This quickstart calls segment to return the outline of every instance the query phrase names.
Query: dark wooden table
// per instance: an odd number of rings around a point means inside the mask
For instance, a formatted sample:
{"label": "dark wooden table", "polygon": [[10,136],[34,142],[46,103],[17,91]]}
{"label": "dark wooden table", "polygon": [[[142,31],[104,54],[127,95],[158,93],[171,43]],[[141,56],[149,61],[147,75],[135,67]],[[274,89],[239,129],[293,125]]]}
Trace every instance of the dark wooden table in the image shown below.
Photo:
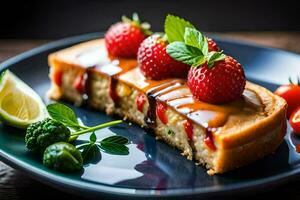
{"label": "dark wooden table", "polygon": [[[52,199],[57,198],[64,199],[83,199],[80,197],[68,194],[62,192],[51,188],[30,178],[25,174],[6,165],[0,161],[0,200],[15,199]],[[238,39],[271,47],[279,48],[295,52],[300,54],[300,32],[258,32],[253,33],[246,32],[248,33],[227,33],[217,34],[221,37]],[[238,194],[240,195],[231,194],[225,198],[226,199],[251,199],[259,197],[266,199],[276,198],[276,197],[288,199],[299,200],[300,198],[300,177],[295,177],[284,185],[278,186],[267,191],[256,193],[252,192],[247,194]],[[48,42],[50,40],[8,40],[0,39],[0,63],[5,60],[11,57],[27,50]],[[224,196],[219,198],[224,199]]]}

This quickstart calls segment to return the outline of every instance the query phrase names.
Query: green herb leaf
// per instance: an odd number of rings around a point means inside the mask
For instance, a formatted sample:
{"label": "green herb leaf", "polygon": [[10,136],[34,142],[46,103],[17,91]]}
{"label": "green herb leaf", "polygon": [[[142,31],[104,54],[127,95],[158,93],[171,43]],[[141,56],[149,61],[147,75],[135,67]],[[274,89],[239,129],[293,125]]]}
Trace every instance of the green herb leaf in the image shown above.
{"label": "green herb leaf", "polygon": [[169,55],[176,60],[192,66],[198,66],[202,64],[206,61],[204,56],[200,49],[197,48],[192,46],[187,45],[183,42],[173,42],[167,46],[166,50]]}
{"label": "green herb leaf", "polygon": [[99,147],[106,152],[111,154],[122,155],[127,155],[129,154],[129,150],[127,146],[124,145],[127,144],[128,144],[128,139],[124,137],[120,136],[112,136],[107,138],[106,138],[99,142]]}
{"label": "green herb leaf", "polygon": [[84,149],[85,147],[90,145],[90,142],[86,142],[88,143],[84,143],[76,146],[77,149],[80,150]]}
{"label": "green herb leaf", "polygon": [[101,141],[102,142],[110,143],[123,144],[123,145],[128,144],[129,140],[128,142],[128,139],[122,136],[118,136],[116,134],[115,136],[111,136],[106,138]]}
{"label": "green herb leaf", "polygon": [[109,143],[102,143],[102,141],[99,145],[100,148],[106,152],[110,154],[121,155],[127,155],[129,154],[129,150],[127,146],[119,144]]}
{"label": "green herb leaf", "polygon": [[47,105],[47,108],[48,112],[52,118],[58,121],[59,121],[65,125],[70,127],[75,128],[79,127],[79,125],[75,114],[72,109],[62,104],[58,103],[55,103]]}
{"label": "green herb leaf", "polygon": [[98,159],[96,158],[99,158],[99,154],[101,156],[98,146],[95,144],[93,143],[83,147],[83,151],[81,153],[83,159],[83,163],[86,164],[94,161]]}
{"label": "green herb leaf", "polygon": [[192,46],[197,48],[201,50],[203,55],[207,55],[208,53],[208,44],[206,39],[201,32],[193,28],[186,27],[185,30],[184,37],[184,41],[186,45]]}
{"label": "green herb leaf", "polygon": [[90,138],[90,142],[95,143],[97,139],[97,135],[96,137],[95,132],[93,132],[90,136],[89,140]]}
{"label": "green herb leaf", "polygon": [[167,36],[168,42],[171,43],[175,41],[184,41],[184,36],[185,28],[187,27],[194,28],[194,26],[189,22],[183,19],[173,15],[168,14],[165,20],[165,24],[164,26],[165,32]]}
{"label": "green herb leaf", "polygon": [[214,63],[214,62],[218,61],[223,60],[227,57],[225,56],[227,55],[223,54],[223,51],[218,52],[214,51],[210,52],[209,51],[207,58],[208,56],[208,62],[207,64],[209,68],[213,67]]}

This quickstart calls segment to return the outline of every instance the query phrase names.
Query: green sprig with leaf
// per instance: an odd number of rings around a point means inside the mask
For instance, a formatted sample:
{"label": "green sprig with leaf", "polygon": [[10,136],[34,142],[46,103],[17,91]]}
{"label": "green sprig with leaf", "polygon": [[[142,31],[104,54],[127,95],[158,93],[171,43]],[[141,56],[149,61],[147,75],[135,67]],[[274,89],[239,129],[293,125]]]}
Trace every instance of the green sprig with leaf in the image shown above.
{"label": "green sprig with leaf", "polygon": [[83,152],[82,153],[83,163],[87,163],[91,162],[97,158],[97,157],[101,157],[101,155],[100,150],[101,150],[107,153],[117,155],[127,155],[129,154],[129,150],[127,146],[125,146],[129,143],[128,139],[122,136],[112,136],[105,138],[101,140],[97,140],[97,137],[95,133],[92,133],[89,138],[89,141],[79,145],[75,147]]}
{"label": "green sprig with leaf", "polygon": [[115,125],[122,123],[122,120],[117,120],[105,123],[91,127],[80,124],[78,120],[76,115],[72,109],[62,104],[58,103],[52,103],[54,104],[49,104],[47,107],[48,112],[52,119],[56,120],[60,122],[67,127],[71,128],[72,129],[76,131],[72,132],[71,133],[70,142],[76,138],[80,135],[91,132],[107,127]]}
{"label": "green sprig with leaf", "polygon": [[[129,150],[127,146],[128,142],[128,139],[122,136],[111,136],[98,141],[95,131],[103,128],[119,124],[123,121],[121,120],[117,120],[105,123],[90,127],[79,122],[76,115],[72,109],[62,104],[55,103],[47,106],[48,112],[52,119],[48,118],[30,125],[27,129],[25,137],[25,143],[28,150],[38,154],[43,153],[43,162],[46,166],[59,171],[74,171],[74,169],[81,169],[77,166],[81,166],[85,163],[88,163],[101,155],[99,149],[107,153],[118,155],[125,155],[129,154]],[[86,134],[90,133],[89,141],[80,145],[76,148],[70,143],[80,135]],[[76,168],[72,165],[76,163]],[[79,153],[80,157],[77,157]]]}
{"label": "green sprig with leaf", "polygon": [[171,15],[167,15],[165,22],[165,31],[166,37],[169,43],[166,50],[169,55],[176,60],[192,66],[197,67],[203,65],[205,62],[209,68],[213,67],[215,61],[219,61],[225,59],[226,55],[221,51],[220,52],[214,51],[208,52],[208,43],[206,37],[199,31],[189,22],[181,18]]}

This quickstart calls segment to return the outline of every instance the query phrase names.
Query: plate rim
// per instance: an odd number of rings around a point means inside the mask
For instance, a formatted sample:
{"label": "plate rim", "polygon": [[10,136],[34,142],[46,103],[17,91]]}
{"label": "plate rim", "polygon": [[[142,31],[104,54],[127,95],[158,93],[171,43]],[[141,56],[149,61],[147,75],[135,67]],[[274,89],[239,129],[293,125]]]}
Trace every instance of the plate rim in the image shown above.
{"label": "plate rim", "polygon": [[[82,191],[86,194],[90,192],[100,195],[111,195],[127,197],[165,197],[188,196],[212,196],[234,192],[239,193],[256,189],[257,190],[261,190],[282,184],[300,175],[300,167],[291,169],[288,171],[273,176],[258,180],[253,180],[237,184],[232,184],[221,186],[215,186],[203,188],[200,187],[196,188],[186,188],[158,189],[137,189],[114,186],[110,186],[99,183],[92,183],[84,182],[84,186],[82,186],[82,182],[76,181],[67,181],[67,178],[43,170],[32,166],[25,162],[18,160],[12,155],[10,155],[0,148],[0,155],[1,161],[15,168],[25,172],[32,178],[60,190],[70,192],[70,191],[83,195]],[[70,37],[68,37],[44,44],[40,46],[24,52],[8,59],[0,64],[0,72],[8,68],[12,65],[38,54],[42,53],[46,51],[64,46],[68,46],[85,41],[96,39],[104,36],[103,32],[96,32]],[[218,40],[224,42],[252,47],[291,55],[300,57],[298,54],[279,49],[272,48],[233,39],[219,37],[215,35],[213,36]]]}

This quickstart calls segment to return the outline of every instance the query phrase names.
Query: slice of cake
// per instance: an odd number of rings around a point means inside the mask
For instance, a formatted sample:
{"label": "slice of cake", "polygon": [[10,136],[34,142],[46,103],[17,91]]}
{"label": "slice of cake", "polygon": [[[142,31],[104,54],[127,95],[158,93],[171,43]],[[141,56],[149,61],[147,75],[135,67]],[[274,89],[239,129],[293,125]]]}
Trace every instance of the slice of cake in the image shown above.
{"label": "slice of cake", "polygon": [[221,104],[212,104],[197,100],[193,96],[184,79],[172,78],[157,80],[146,79],[138,67],[135,59],[127,59],[108,56],[104,40],[100,39],[79,44],[49,55],[50,75],[52,85],[48,95],[55,100],[63,99],[79,104],[86,100],[94,108],[112,114],[116,114],[142,126],[153,130],[156,137],[181,150],[188,159],[195,159],[196,162],[206,166],[209,174],[220,173],[245,165],[273,152],[282,143],[286,130],[286,122],[285,118],[286,104],[284,100],[262,87],[252,83],[247,82],[241,98],[232,102]]}

